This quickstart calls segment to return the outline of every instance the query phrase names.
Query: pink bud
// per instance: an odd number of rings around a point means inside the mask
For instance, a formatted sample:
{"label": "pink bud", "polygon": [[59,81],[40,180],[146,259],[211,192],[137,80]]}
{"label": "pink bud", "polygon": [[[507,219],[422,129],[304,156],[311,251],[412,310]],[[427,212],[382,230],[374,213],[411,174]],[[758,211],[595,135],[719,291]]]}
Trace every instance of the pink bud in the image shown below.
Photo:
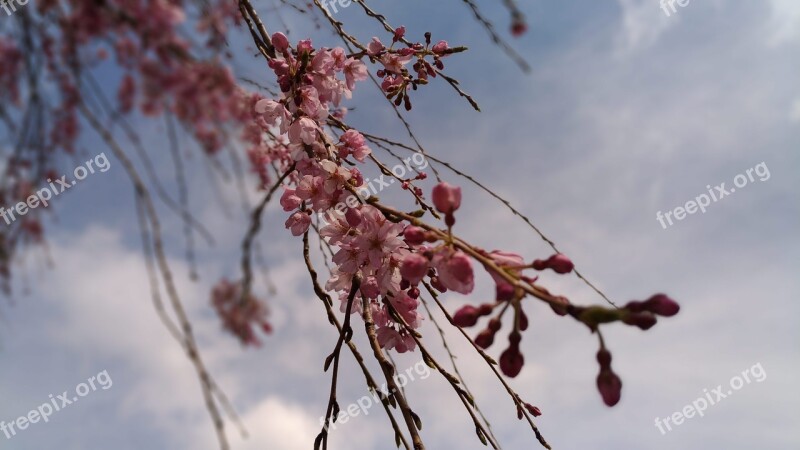
{"label": "pink bud", "polygon": [[525,407],[529,413],[535,417],[538,417],[542,415],[541,411],[539,408],[528,403],[525,403]]}
{"label": "pink bud", "polygon": [[550,305],[554,312],[560,316],[565,316],[568,312],[568,308],[570,304],[568,298],[561,296],[555,297],[556,302],[557,300],[559,304],[550,304]]}
{"label": "pink bud", "polygon": [[609,369],[607,370],[601,370],[601,371],[597,378],[597,385],[604,402],[607,406],[611,407],[617,404],[621,397],[621,393],[622,383],[619,377]]}
{"label": "pink bud", "polygon": [[680,306],[674,300],[663,294],[656,294],[646,301],[644,304],[645,309],[662,316],[670,317],[675,315],[680,311]]}
{"label": "pink bud", "polygon": [[475,344],[484,349],[488,349],[493,343],[495,335],[495,333],[488,329],[485,329],[475,337]]}
{"label": "pink bud", "polygon": [[398,41],[403,38],[406,32],[406,30],[405,26],[401,26],[396,29],[395,28],[393,39],[394,41]]}
{"label": "pink bud", "polygon": [[501,301],[505,301],[510,300],[514,298],[515,290],[514,286],[504,282],[502,283],[496,283],[496,300]]}
{"label": "pink bud", "polygon": [[297,52],[300,54],[305,53],[309,53],[314,50],[313,45],[311,39],[305,39],[299,41],[297,47]]}
{"label": "pink bud", "polygon": [[598,362],[600,365],[601,369],[606,369],[610,368],[612,357],[611,353],[604,349],[600,349],[598,352],[596,357]]}
{"label": "pink bud", "polygon": [[410,245],[418,245],[422,244],[425,240],[425,232],[422,228],[418,227],[412,225],[405,228],[403,235],[406,241]]}
{"label": "pink bud", "polygon": [[453,321],[457,326],[462,327],[470,327],[474,326],[477,322],[479,318],[478,309],[471,305],[466,305],[458,310],[453,316]]}
{"label": "pink bud", "polygon": [[631,312],[635,313],[645,311],[645,309],[644,302],[634,300],[627,303],[624,308]]}
{"label": "pink bud", "polygon": [[461,203],[461,191],[460,187],[454,186],[446,182],[442,182],[434,187],[432,194],[432,200],[437,210],[446,214],[451,214],[459,208]]}
{"label": "pink bud", "polygon": [[432,51],[438,55],[441,55],[446,52],[449,48],[448,42],[443,40],[441,41],[440,41],[432,47]]}
{"label": "pink bud", "polygon": [[288,48],[289,42],[287,38],[282,32],[277,32],[272,35],[272,43],[277,51],[282,53]]}
{"label": "pink bud", "polygon": [[555,254],[549,258],[550,260],[550,268],[556,272],[556,273],[563,274],[569,273],[573,270],[574,266],[569,258],[562,254]]}
{"label": "pink bud", "polygon": [[494,305],[486,303],[488,304],[481,304],[479,307],[478,312],[479,310],[479,315],[484,316],[490,315],[493,311],[493,306]]}
{"label": "pink bud", "polygon": [[524,357],[519,351],[518,347],[514,346],[511,346],[502,353],[499,362],[501,370],[505,375],[512,378],[517,376],[521,371],[524,364]]}
{"label": "pink bud", "polygon": [[636,326],[643,330],[648,330],[657,323],[657,319],[652,313],[648,312],[643,312],[639,313],[630,313],[624,316],[622,321],[627,324]]}
{"label": "pink bud", "polygon": [[429,261],[421,255],[413,253],[405,257],[401,266],[400,271],[402,277],[408,280],[413,285],[418,284],[427,273]]}
{"label": "pink bud", "polygon": [[570,259],[561,253],[550,256],[547,260],[535,260],[532,265],[532,268],[540,271],[548,268],[559,274],[565,274],[570,272],[573,270],[574,266]]}
{"label": "pink bud", "polygon": [[511,32],[514,37],[519,37],[527,31],[527,25],[523,19],[515,18],[512,23]]}
{"label": "pink bud", "polygon": [[521,331],[524,331],[528,329],[529,323],[527,316],[523,311],[520,311],[520,324],[519,326]]}

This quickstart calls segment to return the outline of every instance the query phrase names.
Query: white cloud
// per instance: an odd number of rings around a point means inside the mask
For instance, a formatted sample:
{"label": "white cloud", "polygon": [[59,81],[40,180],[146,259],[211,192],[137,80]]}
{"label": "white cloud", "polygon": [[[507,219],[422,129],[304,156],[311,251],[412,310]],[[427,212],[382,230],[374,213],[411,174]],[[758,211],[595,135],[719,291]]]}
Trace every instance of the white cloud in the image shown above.
{"label": "white cloud", "polygon": [[785,43],[791,41],[796,41],[800,34],[800,2],[793,0],[770,0],[771,12],[771,18],[768,27],[771,31],[769,42],[774,45]]}

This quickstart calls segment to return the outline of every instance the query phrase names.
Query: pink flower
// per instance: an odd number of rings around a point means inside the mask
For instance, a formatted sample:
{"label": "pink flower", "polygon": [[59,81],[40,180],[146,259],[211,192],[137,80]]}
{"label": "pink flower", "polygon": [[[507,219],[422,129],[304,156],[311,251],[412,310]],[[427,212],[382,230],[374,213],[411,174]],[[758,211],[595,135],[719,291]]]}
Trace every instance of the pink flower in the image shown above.
{"label": "pink flower", "polygon": [[401,292],[400,294],[390,297],[389,300],[392,306],[409,326],[412,328],[418,328],[421,324],[422,316],[417,312],[417,308],[419,305],[419,301],[409,296],[405,292]]}
{"label": "pink flower", "polygon": [[344,67],[344,73],[348,89],[353,90],[355,86],[355,82],[364,80],[368,77],[367,66],[362,62],[353,58],[348,58]]}
{"label": "pink flower", "polygon": [[441,250],[434,255],[432,263],[433,267],[437,270],[439,280],[443,286],[450,290],[464,294],[470,294],[474,288],[474,276],[470,258],[461,251],[456,251],[448,247]]}
{"label": "pink flower", "polygon": [[295,189],[285,188],[280,200],[280,203],[284,211],[289,212],[297,209],[300,205],[302,203],[302,199],[296,195]]}
{"label": "pink flower", "polygon": [[261,345],[253,327],[261,328],[263,332],[270,333],[272,329],[267,321],[268,311],[263,302],[252,295],[248,295],[242,303],[242,292],[241,283],[234,283],[223,279],[212,289],[211,300],[217,314],[222,320],[224,328],[238,338],[243,345]]}
{"label": "pink flower", "polygon": [[335,61],[330,51],[319,51],[313,58],[311,62],[311,70],[321,75],[333,75],[334,69]]}
{"label": "pink flower", "polygon": [[285,223],[285,227],[291,231],[294,236],[299,236],[305,233],[308,229],[311,223],[311,218],[307,213],[303,212],[296,212],[289,217]]}
{"label": "pink flower", "polygon": [[451,214],[459,208],[461,203],[461,191],[460,187],[454,186],[446,182],[442,182],[435,186],[432,193],[432,200],[437,210],[446,214]]}
{"label": "pink flower", "polygon": [[353,243],[353,247],[360,249],[362,261],[369,264],[372,269],[379,269],[384,263],[384,258],[405,245],[398,235],[402,232],[402,225],[387,221],[379,210],[371,206],[364,206],[362,209],[362,223],[360,227],[362,233],[354,238]]}
{"label": "pink flower", "polygon": [[427,273],[429,265],[428,259],[421,255],[416,253],[412,253],[404,258],[400,271],[401,275],[413,286],[418,284],[423,279]]}
{"label": "pink flower", "polygon": [[301,143],[309,145],[317,141],[318,126],[313,120],[307,117],[302,117],[290,126],[288,135],[291,142],[294,143]]}
{"label": "pink flower", "polygon": [[367,51],[368,55],[373,56],[377,55],[384,50],[385,47],[377,37],[373,37],[371,41],[367,47]]}
{"label": "pink flower", "polygon": [[328,117],[328,113],[327,106],[322,104],[320,100],[319,94],[316,88],[312,86],[304,86],[299,91],[300,98],[302,99],[300,108],[305,114],[314,119],[321,121]]}
{"label": "pink flower", "polygon": [[355,130],[351,129],[343,134],[340,138],[340,140],[344,145],[339,147],[339,151],[340,157],[345,157],[351,155],[360,162],[364,162],[365,158],[372,152],[366,144],[366,140],[362,134]]}
{"label": "pink flower", "polygon": [[383,327],[377,330],[377,338],[382,347],[388,350],[394,349],[399,353],[404,353],[409,351],[413,351],[416,347],[416,343],[413,338],[413,337],[407,334],[402,334],[391,327]]}
{"label": "pink flower", "polygon": [[[515,253],[505,252],[496,250],[489,253],[489,255],[496,265],[507,270],[512,273],[519,275],[521,271],[520,267],[525,265],[524,259],[519,255]],[[486,269],[496,283],[496,288],[497,300],[510,300],[514,295],[514,286],[506,281],[501,275],[490,269]]]}
{"label": "pink flower", "polygon": [[280,120],[281,133],[285,133],[290,118],[290,114],[282,104],[270,99],[261,99],[255,105],[255,111],[259,114],[263,114],[268,125],[276,126]]}
{"label": "pink flower", "polygon": [[405,56],[397,54],[389,53],[385,53],[380,59],[386,70],[392,73],[401,74],[404,66],[411,61],[412,57],[411,55]]}

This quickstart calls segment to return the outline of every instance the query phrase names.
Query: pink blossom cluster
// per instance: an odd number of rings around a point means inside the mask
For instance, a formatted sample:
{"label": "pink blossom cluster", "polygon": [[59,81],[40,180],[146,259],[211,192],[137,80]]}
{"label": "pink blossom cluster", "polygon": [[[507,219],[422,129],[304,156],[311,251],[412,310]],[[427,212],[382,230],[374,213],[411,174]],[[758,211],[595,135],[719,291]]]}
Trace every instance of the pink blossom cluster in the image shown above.
{"label": "pink blossom cluster", "polygon": [[267,321],[268,311],[264,303],[252,295],[242,296],[242,283],[236,283],[223,279],[212,289],[211,300],[212,304],[216,311],[218,316],[222,319],[224,328],[238,338],[243,345],[261,345],[257,335],[255,330],[260,329],[265,333],[272,333],[272,327]]}
{"label": "pink blossom cluster", "polygon": [[[437,77],[437,70],[444,70],[443,58],[455,52],[462,51],[463,48],[452,49],[445,40],[432,45],[430,32],[425,33],[425,44],[408,42],[405,38],[406,27],[398,27],[394,32],[391,45],[387,48],[377,37],[373,37],[367,48],[366,53],[372,61],[382,64],[383,68],[377,71],[377,75],[383,79],[381,86],[386,93],[389,99],[393,99],[396,106],[403,104],[406,110],[410,110],[412,106],[408,93],[408,89],[418,90],[418,86],[427,84],[429,79]],[[412,66],[413,73],[405,67],[413,60],[416,60]],[[427,57],[432,57],[432,62],[427,61]],[[394,48],[398,46],[403,48]]]}

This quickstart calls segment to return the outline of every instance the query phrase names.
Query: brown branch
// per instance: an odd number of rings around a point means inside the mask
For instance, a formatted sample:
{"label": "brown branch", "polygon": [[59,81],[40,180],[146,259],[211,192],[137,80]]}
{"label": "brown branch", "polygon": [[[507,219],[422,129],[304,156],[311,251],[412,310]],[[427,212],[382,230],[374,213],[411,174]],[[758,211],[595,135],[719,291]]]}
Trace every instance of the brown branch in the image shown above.
{"label": "brown branch", "polygon": [[[406,450],[411,450],[409,445],[398,424],[389,408],[390,398],[384,395],[378,390],[378,386],[366,365],[363,357],[354,343],[351,341],[346,343],[357,362],[361,368],[365,378],[368,388],[378,393],[385,411],[392,425],[397,442],[402,443]],[[317,296],[324,304],[329,322],[335,326],[339,333],[342,333],[342,328],[332,309],[332,300],[319,284],[318,275],[311,262],[309,248],[308,231],[303,236],[303,254],[305,264],[311,278],[314,291]]]}
{"label": "brown branch", "polygon": [[411,435],[415,450],[422,450],[425,448],[419,433],[421,426],[418,416],[412,411],[407,402],[405,397],[401,392],[394,379],[395,368],[386,358],[383,353],[376,334],[375,324],[372,318],[372,314],[368,299],[362,295],[362,311],[365,323],[365,329],[376,360],[379,362],[391,394],[397,401]]}

